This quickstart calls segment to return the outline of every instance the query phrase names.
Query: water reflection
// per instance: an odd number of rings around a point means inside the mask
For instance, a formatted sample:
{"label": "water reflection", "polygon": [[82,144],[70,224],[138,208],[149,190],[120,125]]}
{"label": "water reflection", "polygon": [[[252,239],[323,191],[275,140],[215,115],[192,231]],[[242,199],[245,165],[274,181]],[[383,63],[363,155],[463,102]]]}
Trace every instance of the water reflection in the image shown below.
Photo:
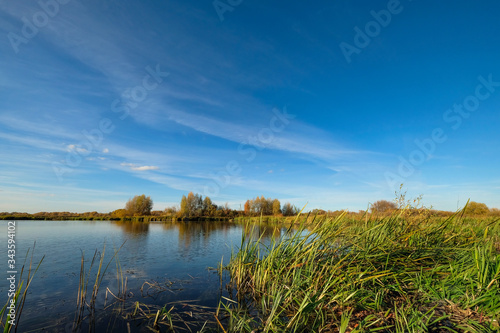
{"label": "water reflection", "polygon": [[244,226],[243,231],[247,239],[255,241],[259,239],[265,242],[271,239],[278,239],[285,233],[286,229],[280,226],[266,225],[263,224],[253,225],[248,224]]}
{"label": "water reflection", "polygon": [[[273,238],[276,239],[281,237],[287,230],[282,226],[259,224],[238,224],[227,222],[201,221],[191,221],[189,222],[168,222],[159,224],[164,232],[170,233],[177,231],[178,239],[178,244],[183,247],[189,247],[194,244],[207,246],[211,237],[215,234],[226,237],[231,230],[237,228],[242,228],[246,238],[249,240],[256,240],[260,239],[265,242]],[[150,223],[146,222],[116,221],[111,222],[117,226],[127,235],[136,238],[142,238],[148,235],[150,228]]]}
{"label": "water reflection", "polygon": [[207,244],[212,234],[222,232],[223,235],[226,235],[228,231],[233,225],[229,223],[219,222],[178,222],[178,234],[179,244],[189,247],[193,243],[201,243]]}
{"label": "water reflection", "polygon": [[[268,225],[264,224],[246,224],[240,225],[227,222],[219,222],[209,221],[199,222],[192,221],[190,222],[171,222],[161,223],[161,227],[164,231],[170,233],[177,230],[178,238],[178,243],[184,247],[188,247],[194,243],[207,245],[211,236],[215,233],[226,237],[231,229],[243,227],[243,231],[247,239],[252,240],[258,240],[259,238],[264,241],[274,238],[279,238],[285,233],[286,229],[281,226]],[[111,222],[117,226],[127,235],[135,237],[142,237],[147,236],[150,230],[150,223],[146,222],[116,221]]]}
{"label": "water reflection", "polygon": [[146,237],[149,231],[149,223],[142,222],[120,221],[113,221],[112,223],[118,226],[123,230],[125,234],[130,235],[136,237]]}

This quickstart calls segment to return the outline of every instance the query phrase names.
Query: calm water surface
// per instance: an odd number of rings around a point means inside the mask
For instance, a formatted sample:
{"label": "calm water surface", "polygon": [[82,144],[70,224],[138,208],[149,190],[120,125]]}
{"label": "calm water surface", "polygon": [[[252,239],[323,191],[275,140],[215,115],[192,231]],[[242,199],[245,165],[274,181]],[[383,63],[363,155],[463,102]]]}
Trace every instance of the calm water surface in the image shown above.
{"label": "calm water surface", "polygon": [[[45,255],[43,262],[33,280],[18,328],[18,332],[42,331],[49,332],[70,332],[75,313],[82,254],[84,254],[87,270],[96,250],[101,253],[105,245],[105,265],[112,257],[113,251],[123,245],[118,255],[122,271],[128,282],[129,302],[138,301],[142,303],[160,305],[183,300],[191,301],[199,305],[216,307],[222,294],[228,296],[225,288],[221,288],[221,277],[209,267],[216,268],[223,257],[226,264],[229,259],[232,247],[237,250],[243,233],[256,239],[262,235],[265,243],[272,237],[279,237],[287,230],[279,227],[261,226],[252,229],[239,224],[224,222],[136,223],[100,221],[16,221],[16,248],[17,270],[21,268],[28,250],[32,251],[35,241],[34,260],[36,264]],[[115,293],[118,289],[116,262],[112,260],[98,294],[98,309],[96,331],[105,331],[109,320],[107,312],[102,310],[106,296],[106,287]],[[161,292],[150,292],[150,297],[140,290],[145,282],[156,283],[163,287]],[[1,307],[7,302],[7,280],[3,277],[0,281],[0,295]],[[7,259],[7,247],[2,245],[0,251],[2,274],[6,275]],[[3,243],[7,243],[7,221],[1,221]],[[145,327],[131,325],[132,331],[146,331]],[[119,323],[107,331],[119,331]],[[223,277],[222,285],[227,284],[227,276]]]}

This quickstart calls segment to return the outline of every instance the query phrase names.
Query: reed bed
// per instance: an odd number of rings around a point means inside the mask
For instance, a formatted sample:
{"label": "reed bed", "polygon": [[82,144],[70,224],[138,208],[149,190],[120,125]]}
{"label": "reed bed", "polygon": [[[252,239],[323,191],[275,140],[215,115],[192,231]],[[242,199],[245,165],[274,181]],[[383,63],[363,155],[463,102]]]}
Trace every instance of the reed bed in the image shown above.
{"label": "reed bed", "polygon": [[[114,253],[105,266],[104,262],[106,246],[105,244],[101,253],[96,249],[87,269],[85,266],[85,256],[82,251],[77,298],[77,307],[73,324],[72,331],[77,331],[81,329],[82,323],[87,319],[90,331],[95,330],[96,319],[97,299],[101,285],[111,263],[115,259],[116,267],[116,278],[118,285],[118,290],[115,295],[107,287],[104,305],[104,309],[114,306],[117,301],[123,303],[127,297],[127,280],[123,278],[123,274],[118,257],[118,253],[125,243],[123,243],[119,248],[114,250]],[[114,297],[114,301],[106,308],[107,297],[108,293]],[[95,273],[94,266],[97,266]]]}
{"label": "reed bed", "polygon": [[239,251],[233,253],[230,262],[224,268],[229,271],[231,278],[229,289],[234,291],[235,295],[221,302],[216,319],[223,332],[498,332],[500,312],[500,224],[498,220],[476,220],[463,218],[463,211],[445,219],[433,219],[426,217],[411,219],[405,217],[405,211],[401,210],[389,217],[377,219],[368,216],[362,221],[351,219],[343,215],[333,219],[314,220],[312,225],[301,224],[295,231],[289,230],[289,234],[264,246],[260,239],[249,240],[243,235]]}

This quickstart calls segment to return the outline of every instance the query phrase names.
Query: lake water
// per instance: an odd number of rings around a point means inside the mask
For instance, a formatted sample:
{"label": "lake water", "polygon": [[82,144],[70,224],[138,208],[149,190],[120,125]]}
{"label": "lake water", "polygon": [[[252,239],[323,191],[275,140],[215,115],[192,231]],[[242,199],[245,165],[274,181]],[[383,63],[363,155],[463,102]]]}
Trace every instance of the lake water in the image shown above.
{"label": "lake water", "polygon": [[[267,226],[245,227],[241,224],[225,222],[185,222],[157,223],[94,221],[16,221],[16,268],[20,271],[28,250],[32,251],[35,244],[33,263],[37,263],[46,255],[33,280],[18,326],[18,332],[71,332],[76,310],[82,253],[85,258],[85,270],[89,269],[90,262],[96,250],[101,253],[105,245],[104,265],[111,261],[97,296],[95,323],[95,331],[116,331],[147,332],[147,322],[143,320],[125,320],[109,306],[113,298],[106,290],[117,293],[119,286],[116,263],[112,258],[114,250],[123,245],[118,254],[121,271],[127,280],[128,299],[122,305],[123,309],[131,306],[137,301],[154,311],[168,303],[167,310],[174,306],[173,313],[178,313],[195,331],[203,317],[195,309],[215,308],[223,295],[227,297],[229,292],[225,287],[228,280],[227,273],[221,278],[218,272],[209,268],[216,268],[223,258],[225,264],[230,259],[231,248],[238,249],[243,233],[256,239],[261,236],[265,243],[272,237],[279,237],[285,232],[284,228]],[[6,278],[1,278],[0,283],[0,307],[7,302],[8,284]],[[7,276],[7,247],[2,245],[0,249],[2,275]],[[7,221],[1,221],[2,244],[7,244]],[[89,324],[87,319],[79,328],[83,331],[89,331]],[[94,282],[91,277],[89,290]],[[97,272],[97,263],[92,271]],[[215,319],[211,313],[207,318]]]}

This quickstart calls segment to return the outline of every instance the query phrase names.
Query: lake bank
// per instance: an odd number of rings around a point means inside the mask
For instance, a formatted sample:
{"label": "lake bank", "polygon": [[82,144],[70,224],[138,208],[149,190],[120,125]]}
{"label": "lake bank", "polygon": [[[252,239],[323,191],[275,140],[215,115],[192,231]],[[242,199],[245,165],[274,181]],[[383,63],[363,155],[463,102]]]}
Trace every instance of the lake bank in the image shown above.
{"label": "lake bank", "polygon": [[[441,325],[462,333],[464,327],[480,332],[495,331],[499,314],[498,289],[500,234],[498,222],[492,219],[474,220],[457,215],[450,219],[422,218],[403,218],[403,214],[380,218],[368,215],[363,219],[354,219],[345,214],[335,218],[320,218],[306,215],[284,224],[255,223],[266,219],[260,218],[223,222],[183,222],[155,223],[112,221],[55,221],[44,223],[29,221],[19,222],[19,242],[30,247],[37,240],[34,262],[47,255],[31,286],[21,324],[30,329],[54,326],[74,325],[81,259],[84,253],[84,275],[94,282],[97,264],[91,270],[92,254],[105,252],[103,264],[111,263],[96,298],[94,323],[96,331],[106,328],[110,321],[114,323],[110,331],[129,330],[139,332],[147,327],[161,332],[175,326],[175,331],[183,331],[188,327],[212,331],[240,332],[265,331],[273,332],[290,331],[300,332],[305,327],[313,327],[318,331],[367,332],[371,329],[381,329],[386,332],[403,332],[403,322],[417,329],[424,327],[436,333]],[[88,314],[78,327],[87,330],[91,323]],[[41,306],[50,314],[41,320],[38,313]],[[123,244],[115,259],[112,253]],[[0,283],[0,292],[4,292],[5,286]]]}

